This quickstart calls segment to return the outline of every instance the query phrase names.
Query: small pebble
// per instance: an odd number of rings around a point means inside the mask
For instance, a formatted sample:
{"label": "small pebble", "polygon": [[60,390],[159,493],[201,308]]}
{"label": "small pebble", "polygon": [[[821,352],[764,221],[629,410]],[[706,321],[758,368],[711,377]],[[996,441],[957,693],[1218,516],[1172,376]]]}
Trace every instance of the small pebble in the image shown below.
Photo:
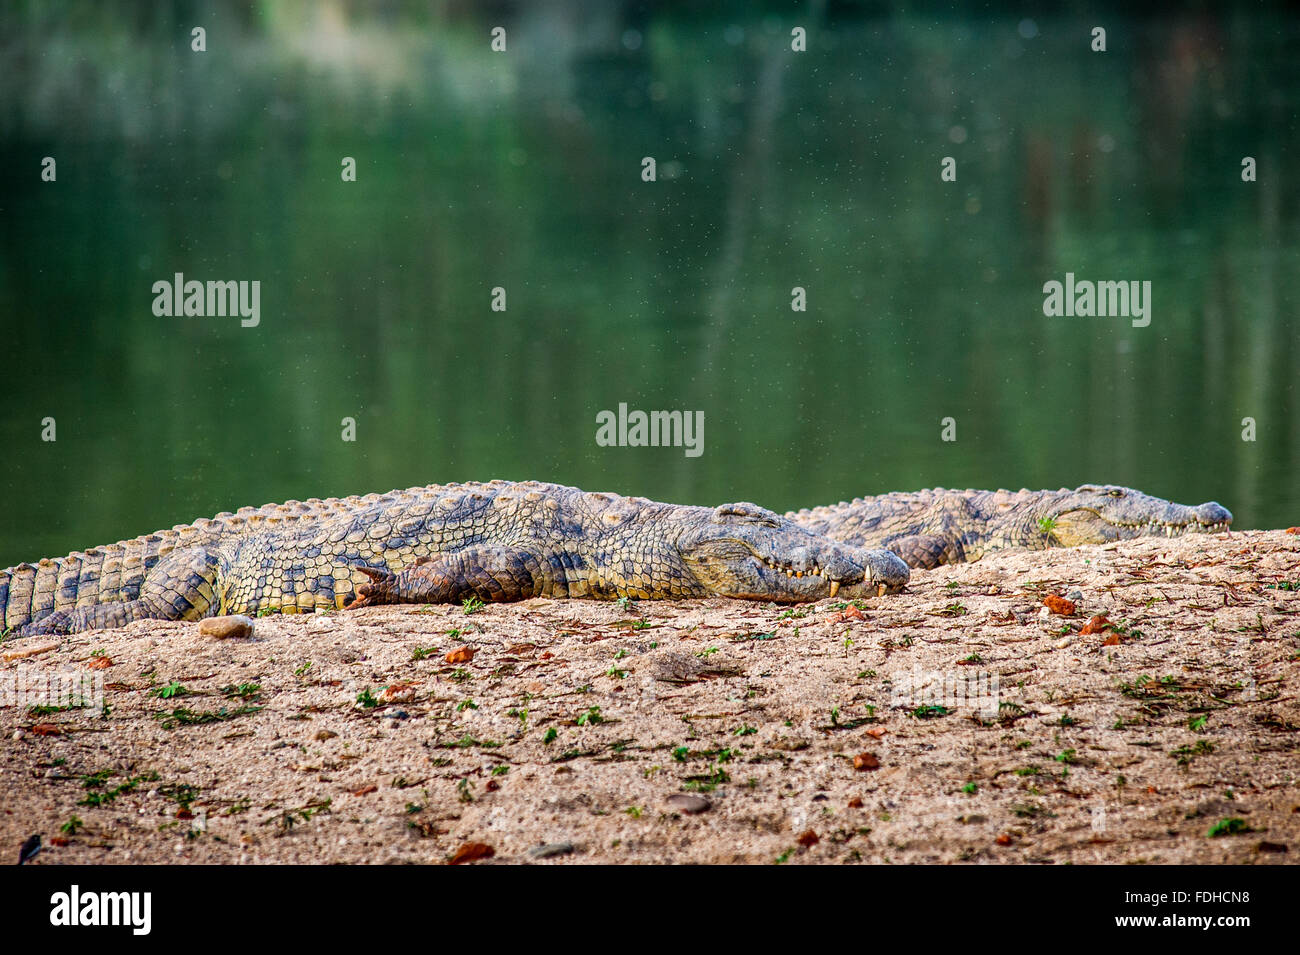
{"label": "small pebble", "polygon": [[229,615],[218,617],[206,618],[199,622],[199,631],[201,635],[217,639],[234,639],[252,637],[255,624],[254,619],[241,615]]}
{"label": "small pebble", "polygon": [[711,804],[709,800],[701,796],[690,794],[683,794],[679,793],[668,797],[666,801],[668,806],[676,811],[688,814],[697,814],[705,812],[711,808]]}
{"label": "small pebble", "polygon": [[567,842],[561,842],[541,845],[528,850],[528,855],[533,858],[537,859],[541,859],[570,854],[574,851],[574,844]]}

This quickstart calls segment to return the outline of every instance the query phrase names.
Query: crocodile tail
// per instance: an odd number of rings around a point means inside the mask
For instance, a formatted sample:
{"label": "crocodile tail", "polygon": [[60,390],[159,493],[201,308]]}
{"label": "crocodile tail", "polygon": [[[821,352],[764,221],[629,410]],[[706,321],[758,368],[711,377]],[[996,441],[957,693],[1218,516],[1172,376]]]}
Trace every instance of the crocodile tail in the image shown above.
{"label": "crocodile tail", "polygon": [[[3,618],[3,631],[15,630],[48,613],[51,608],[43,607],[45,590],[52,595],[55,566],[52,561],[44,560],[37,564],[20,564],[0,572],[0,614]],[[39,592],[37,586],[43,587]]]}

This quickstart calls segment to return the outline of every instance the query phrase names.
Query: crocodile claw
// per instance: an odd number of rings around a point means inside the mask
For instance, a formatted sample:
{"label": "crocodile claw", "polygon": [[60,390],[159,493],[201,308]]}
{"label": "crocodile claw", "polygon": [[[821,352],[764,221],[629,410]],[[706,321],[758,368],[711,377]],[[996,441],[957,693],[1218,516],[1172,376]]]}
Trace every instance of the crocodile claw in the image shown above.
{"label": "crocodile claw", "polygon": [[391,594],[397,581],[396,576],[390,571],[386,569],[378,569],[363,565],[354,565],[352,569],[360,572],[371,578],[371,583],[362,584],[357,590],[356,595],[351,601],[344,605],[343,609],[350,610],[383,602],[383,598]]}

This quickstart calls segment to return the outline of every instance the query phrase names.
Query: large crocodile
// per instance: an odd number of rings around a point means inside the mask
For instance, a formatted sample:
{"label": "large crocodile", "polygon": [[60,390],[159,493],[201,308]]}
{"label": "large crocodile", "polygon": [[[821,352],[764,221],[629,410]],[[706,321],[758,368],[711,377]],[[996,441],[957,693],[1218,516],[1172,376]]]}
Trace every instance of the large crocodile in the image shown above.
{"label": "large crocodile", "polygon": [[935,489],[879,495],[784,515],[820,535],[859,547],[886,548],[901,556],[911,567],[927,568],[978,559],[987,552],[1013,548],[1037,549],[1105,543],[1147,535],[1177,536],[1188,533],[1228,530],[1233,514],[1214,501],[1195,506],[1181,505],[1120,486],[1086,485],[1074,489],[1001,491]]}
{"label": "large crocodile", "polygon": [[137,619],[193,620],[227,613],[288,612],[392,602],[510,601],[531,597],[664,598],[719,596],[787,602],[810,601],[838,594],[861,597],[899,589],[908,579],[908,567],[888,551],[866,552],[834,544],[769,511],[745,502],[711,508],[673,505],[543,483],[498,482],[420,487],[383,494],[246,508],[138,538],[0,571],[0,606],[4,626],[22,635],[67,633],[122,625]]}

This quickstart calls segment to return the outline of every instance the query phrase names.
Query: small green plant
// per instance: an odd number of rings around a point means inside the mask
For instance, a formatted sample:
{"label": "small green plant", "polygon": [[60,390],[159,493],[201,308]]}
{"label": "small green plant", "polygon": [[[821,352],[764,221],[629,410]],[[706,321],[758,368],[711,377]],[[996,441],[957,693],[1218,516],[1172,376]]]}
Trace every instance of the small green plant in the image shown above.
{"label": "small green plant", "polygon": [[1213,752],[1214,746],[1209,740],[1201,739],[1194,745],[1184,745],[1173,750],[1168,754],[1175,759],[1179,766],[1187,767],[1195,757],[1209,754]]}
{"label": "small green plant", "polygon": [[615,667],[611,667],[606,672],[606,676],[621,680],[625,678],[628,672]]}
{"label": "small green plant", "polygon": [[465,699],[456,706],[456,712],[462,712],[468,709],[472,709],[477,710],[478,708],[477,704],[471,699]]}
{"label": "small green plant", "polygon": [[601,708],[598,706],[592,706],[582,713],[576,718],[576,724],[582,726],[598,724],[605,721],[601,714]]}
{"label": "small green plant", "polygon": [[159,720],[163,729],[170,730],[182,725],[202,725],[232,720],[243,716],[260,712],[261,707],[245,705],[228,710],[225,706],[216,711],[196,711],[181,707],[175,708],[171,711],[160,711],[152,714],[154,718]]}
{"label": "small green plant", "polygon": [[1189,728],[1194,732],[1200,732],[1204,729],[1208,722],[1208,714],[1203,714],[1189,719]]}
{"label": "small green plant", "polygon": [[732,735],[741,736],[753,735],[758,733],[757,729],[747,724],[743,724],[742,726],[734,730]]}
{"label": "small green plant", "polygon": [[911,714],[914,718],[921,719],[927,719],[936,718],[948,715],[949,711],[946,707],[939,705],[920,705]]}
{"label": "small green plant", "polygon": [[965,784],[962,788],[962,792],[971,795],[976,794],[978,790],[978,785],[972,781]]}
{"label": "small green plant", "polygon": [[259,683],[243,683],[238,685],[231,684],[221,688],[221,692],[229,699],[240,698],[247,701],[255,700],[260,694],[261,686]]}
{"label": "small green plant", "polygon": [[420,647],[418,646],[413,649],[411,658],[412,662],[424,660],[437,652],[437,648],[433,646],[427,647]]}
{"label": "small green plant", "polygon": [[476,596],[471,596],[463,600],[463,611],[465,615],[472,615],[482,611],[485,607],[484,602]]}
{"label": "small green plant", "polygon": [[310,671],[313,666],[312,661],[306,661],[294,670],[294,675],[300,678],[306,675]]}
{"label": "small green plant", "polygon": [[84,827],[84,821],[74,814],[66,822],[61,825],[60,830],[65,836],[74,836],[78,830]]}
{"label": "small green plant", "polygon": [[1253,831],[1247,824],[1244,819],[1234,817],[1222,819],[1211,826],[1207,833],[1207,838],[1214,838],[1229,835],[1243,834]]}
{"label": "small green plant", "polygon": [[174,681],[165,686],[156,688],[150,691],[149,695],[158,698],[168,699],[183,696],[190,695],[190,691],[178,682]]}
{"label": "small green plant", "polygon": [[558,736],[558,732],[556,728],[553,727],[546,730],[543,736],[543,744],[549,744],[555,741]]}
{"label": "small green plant", "polygon": [[380,705],[380,701],[376,698],[368,686],[356,696],[356,703],[360,706],[367,709],[375,708]]}
{"label": "small green plant", "polygon": [[1049,517],[1042,517],[1037,520],[1037,523],[1041,531],[1045,533],[1051,533],[1056,526],[1057,522],[1055,518]]}

